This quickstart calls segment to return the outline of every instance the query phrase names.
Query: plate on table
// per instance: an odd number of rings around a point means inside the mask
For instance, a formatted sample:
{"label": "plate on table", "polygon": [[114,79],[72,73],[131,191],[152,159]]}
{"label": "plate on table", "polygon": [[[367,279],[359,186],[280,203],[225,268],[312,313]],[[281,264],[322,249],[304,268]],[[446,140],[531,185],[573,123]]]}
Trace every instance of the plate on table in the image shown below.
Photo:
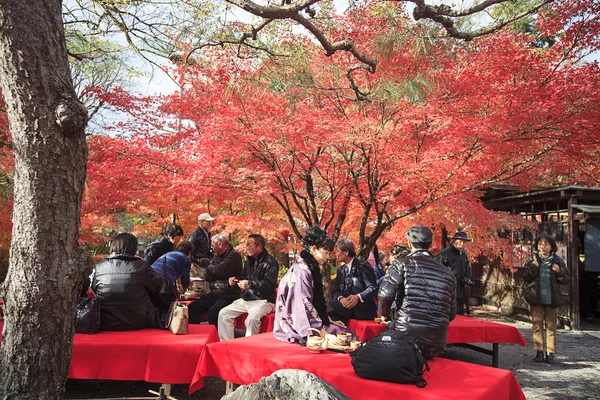
{"label": "plate on table", "polygon": [[341,346],[332,344],[328,344],[327,349],[330,350],[338,352],[347,353],[351,352],[353,351],[351,347],[349,345],[347,346]]}

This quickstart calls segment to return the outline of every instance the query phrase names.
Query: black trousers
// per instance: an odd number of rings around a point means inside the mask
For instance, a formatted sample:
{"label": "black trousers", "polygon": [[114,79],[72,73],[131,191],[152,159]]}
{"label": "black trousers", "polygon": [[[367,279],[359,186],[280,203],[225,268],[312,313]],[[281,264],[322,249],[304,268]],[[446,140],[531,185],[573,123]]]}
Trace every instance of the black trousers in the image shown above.
{"label": "black trousers", "polygon": [[464,310],[464,305],[465,299],[463,298],[457,298],[456,301],[456,314],[459,315],[464,315],[465,309]]}
{"label": "black trousers", "polygon": [[[350,309],[346,308],[337,300],[332,300],[329,304],[328,310],[330,318],[335,321],[340,320],[352,319],[363,320],[370,320],[374,319],[377,315],[376,306],[372,301],[368,303],[358,303],[354,308]],[[329,309],[330,306],[331,312]]]}
{"label": "black trousers", "polygon": [[189,304],[188,308],[189,318],[189,323],[194,324],[200,324],[201,314],[208,311],[208,322],[217,327],[218,315],[221,309],[231,304],[236,298],[228,298],[216,297],[212,292],[203,296],[197,300]]}

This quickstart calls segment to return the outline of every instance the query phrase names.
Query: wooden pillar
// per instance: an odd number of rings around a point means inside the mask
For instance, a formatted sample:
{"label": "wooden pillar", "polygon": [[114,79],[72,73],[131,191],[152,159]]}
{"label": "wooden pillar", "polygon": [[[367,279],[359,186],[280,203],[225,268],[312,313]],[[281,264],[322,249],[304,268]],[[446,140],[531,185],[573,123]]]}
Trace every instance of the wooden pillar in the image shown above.
{"label": "wooden pillar", "polygon": [[572,329],[579,330],[580,328],[580,315],[579,292],[579,272],[578,268],[579,256],[579,245],[578,241],[579,221],[576,220],[576,212],[572,206],[577,203],[577,198],[573,196],[569,199],[568,206],[568,231],[567,266],[570,270],[571,278],[571,292],[569,308]]}

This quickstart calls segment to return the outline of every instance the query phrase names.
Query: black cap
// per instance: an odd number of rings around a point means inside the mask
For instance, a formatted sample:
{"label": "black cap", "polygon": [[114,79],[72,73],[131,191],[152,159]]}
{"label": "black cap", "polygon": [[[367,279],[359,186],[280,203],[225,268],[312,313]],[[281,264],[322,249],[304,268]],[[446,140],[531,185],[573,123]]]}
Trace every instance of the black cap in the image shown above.
{"label": "black cap", "polygon": [[467,233],[462,231],[458,231],[449,239],[453,240],[460,239],[458,240],[468,241],[472,241],[472,239],[468,238]]}
{"label": "black cap", "polygon": [[407,240],[411,243],[431,243],[433,238],[432,230],[425,226],[413,226],[407,231],[405,236]]}

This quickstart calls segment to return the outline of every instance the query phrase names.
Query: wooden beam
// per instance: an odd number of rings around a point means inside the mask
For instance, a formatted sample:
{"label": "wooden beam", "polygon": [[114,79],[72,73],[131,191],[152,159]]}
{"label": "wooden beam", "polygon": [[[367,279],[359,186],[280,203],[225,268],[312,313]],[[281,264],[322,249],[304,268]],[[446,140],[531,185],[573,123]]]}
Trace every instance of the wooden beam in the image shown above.
{"label": "wooden beam", "polygon": [[579,240],[578,236],[579,228],[579,222],[576,218],[576,211],[571,207],[577,203],[577,198],[572,195],[568,205],[568,241],[567,256],[568,260],[567,267],[570,271],[571,277],[571,292],[569,308],[572,329],[579,330],[580,328],[580,315],[579,292],[579,271],[578,267],[579,257]]}

